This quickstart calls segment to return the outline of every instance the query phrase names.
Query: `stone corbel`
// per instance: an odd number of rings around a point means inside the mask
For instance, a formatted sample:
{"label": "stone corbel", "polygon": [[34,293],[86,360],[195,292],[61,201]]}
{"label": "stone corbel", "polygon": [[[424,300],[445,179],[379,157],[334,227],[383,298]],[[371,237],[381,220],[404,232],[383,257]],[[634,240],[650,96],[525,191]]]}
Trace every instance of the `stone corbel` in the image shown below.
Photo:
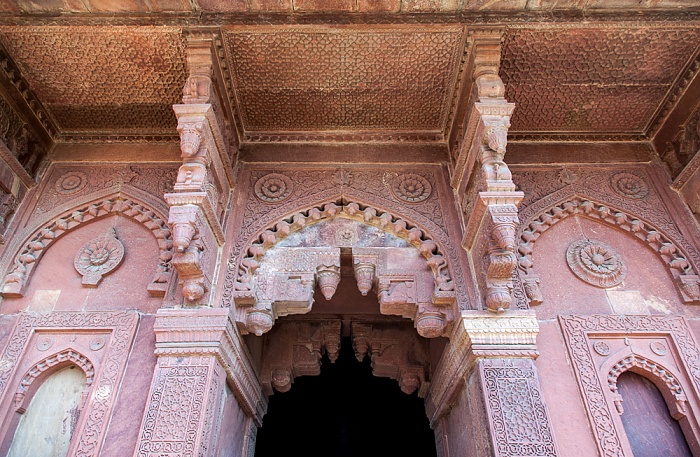
{"label": "stone corbel", "polygon": [[376,278],[378,256],[374,255],[353,254],[353,269],[358,288],[362,295],[365,296],[373,289]]}
{"label": "stone corbel", "polygon": [[274,391],[283,392],[290,391],[294,378],[301,376],[314,376],[320,374],[320,365],[323,354],[327,355],[332,364],[336,361],[339,353],[341,333],[341,320],[323,320],[314,322],[287,322],[279,325],[268,337],[261,378],[264,392],[268,395],[272,395]]}
{"label": "stone corbel", "polygon": [[681,294],[683,301],[687,304],[694,304],[692,305],[700,304],[700,276],[689,274],[681,274],[676,279],[676,284]]}
{"label": "stone corbel", "polygon": [[426,377],[428,365],[428,351],[424,341],[418,339],[414,332],[402,330],[398,328],[385,328],[380,325],[376,325],[365,323],[353,322],[351,328],[353,345],[357,360],[362,361],[366,355],[370,355],[373,374],[380,377],[386,377],[397,380],[402,391],[409,395],[417,391],[420,398],[425,397],[429,384]]}

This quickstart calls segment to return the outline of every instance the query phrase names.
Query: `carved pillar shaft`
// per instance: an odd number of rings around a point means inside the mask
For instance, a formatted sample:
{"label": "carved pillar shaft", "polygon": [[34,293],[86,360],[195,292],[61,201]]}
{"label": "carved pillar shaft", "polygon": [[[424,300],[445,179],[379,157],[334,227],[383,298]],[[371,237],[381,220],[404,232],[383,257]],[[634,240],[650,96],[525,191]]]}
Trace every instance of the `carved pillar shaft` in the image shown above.
{"label": "carved pillar shaft", "polygon": [[[154,330],[156,334],[156,352],[158,359],[143,420],[135,457],[173,457],[183,455],[214,456],[220,431],[221,418],[225,413],[224,393],[227,378],[242,411],[259,427],[266,407],[266,401],[262,394],[260,382],[248,359],[247,352],[229,317],[229,309],[161,309],[158,313]],[[245,442],[244,435],[249,434],[249,429],[234,431],[241,434],[241,442]]]}
{"label": "carved pillar shaft", "polygon": [[[542,456],[553,457],[558,455],[549,417],[544,403],[534,359],[538,356],[535,343],[539,325],[533,312],[515,311],[500,316],[482,311],[463,311],[460,324],[456,326],[451,341],[436,369],[426,406],[431,424],[435,425],[450,415],[456,399],[462,395],[472,399],[467,411],[461,410],[455,413],[462,415],[468,413],[477,428],[489,424],[491,454],[498,457]],[[442,430],[449,444],[450,436],[457,431]],[[475,396],[483,396],[482,401],[474,401]]]}

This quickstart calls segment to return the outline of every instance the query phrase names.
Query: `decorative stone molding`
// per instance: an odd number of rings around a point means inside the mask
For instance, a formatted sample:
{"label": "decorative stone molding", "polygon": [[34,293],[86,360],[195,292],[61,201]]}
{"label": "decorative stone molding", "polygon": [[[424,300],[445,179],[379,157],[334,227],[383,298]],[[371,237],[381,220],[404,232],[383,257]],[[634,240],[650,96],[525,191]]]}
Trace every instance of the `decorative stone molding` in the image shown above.
{"label": "decorative stone molding", "polygon": [[78,272],[83,276],[82,285],[89,287],[97,287],[103,276],[112,272],[120,266],[124,259],[125,252],[123,244],[117,238],[116,232],[113,228],[109,234],[91,240],[81,247],[76,254],[74,261],[74,266]]}
{"label": "decorative stone molding", "polygon": [[[16,408],[23,409],[37,386],[36,380],[44,373],[60,367],[65,364],[75,363],[85,372],[89,385],[84,393],[82,410],[74,434],[73,442],[68,455],[82,456],[99,456],[111,414],[122,380],[139,319],[137,312],[55,312],[45,314],[23,313],[8,338],[8,344],[0,355],[3,362],[0,372],[0,433],[3,437],[12,432],[12,422]],[[50,338],[54,354],[48,357],[34,342],[43,337]],[[105,349],[92,352],[89,347],[96,334],[109,342]]]}
{"label": "decorative stone molding", "polygon": [[579,214],[604,223],[631,234],[648,245],[667,266],[684,302],[690,304],[700,304],[700,279],[695,268],[684,249],[662,230],[654,225],[631,214],[608,205],[575,196],[542,210],[524,223],[519,230],[518,251],[518,270],[526,285],[525,291],[530,304],[538,304],[542,302],[542,296],[538,286],[539,280],[535,272],[532,257],[535,242],[545,231],[560,221],[574,214]]}
{"label": "decorative stone molding", "polygon": [[700,427],[695,412],[700,406],[698,394],[700,390],[700,362],[697,357],[700,349],[685,319],[676,315],[592,315],[588,316],[563,316],[559,317],[574,371],[600,455],[633,456],[620,418],[623,408],[622,399],[617,391],[617,380],[620,374],[629,370],[651,379],[663,393],[672,416],[678,420],[694,453],[699,449]]}
{"label": "decorative stone molding", "polygon": [[0,244],[5,244],[6,240],[5,235],[11,218],[14,214],[20,203],[19,199],[13,194],[5,192],[0,189]]}
{"label": "decorative stone molding", "polygon": [[[173,106],[178,119],[178,132],[180,133],[183,164],[179,169],[173,192],[164,195],[170,209],[168,222],[172,225],[174,247],[173,264],[177,270],[186,304],[193,305],[200,303],[208,290],[215,265],[203,264],[205,245],[197,241],[213,237],[218,247],[209,246],[217,251],[224,244],[224,236],[221,224],[223,214],[233,182],[226,170],[227,163],[225,148],[214,111],[211,104],[186,104]],[[217,256],[209,254],[208,258],[213,259]]]}
{"label": "decorative stone molding", "polygon": [[572,243],[567,249],[566,255],[567,263],[576,276],[588,283],[597,287],[606,288],[612,287],[621,283],[624,279],[627,272],[627,268],[620,255],[603,243],[595,240],[584,240],[578,242]]}
{"label": "decorative stone molding", "polygon": [[155,277],[147,289],[152,296],[164,296],[171,273],[171,260],[173,256],[173,240],[170,229],[157,211],[144,203],[122,192],[89,202],[73,208],[35,229],[15,251],[9,271],[4,278],[0,295],[6,298],[15,298],[24,296],[27,285],[36,266],[47,249],[59,238],[83,224],[92,220],[115,214],[121,214],[131,218],[144,225],[154,234],[160,250],[159,261]]}
{"label": "decorative stone molding", "polygon": [[341,320],[318,320],[311,322],[287,322],[278,324],[273,331],[267,335],[261,375],[263,390],[266,395],[272,395],[274,391],[285,392],[290,391],[294,378],[301,376],[314,376],[320,374],[322,356],[327,355],[332,364],[336,361],[339,353],[341,334]]}
{"label": "decorative stone molding", "polygon": [[388,377],[397,381],[402,391],[409,395],[417,391],[419,397],[424,398],[429,386],[427,376],[429,364],[429,351],[425,340],[421,340],[415,333],[406,328],[402,329],[395,326],[384,326],[380,324],[375,324],[352,322],[351,327],[351,335],[356,358],[361,362],[368,354],[372,362],[372,371],[375,376]]}

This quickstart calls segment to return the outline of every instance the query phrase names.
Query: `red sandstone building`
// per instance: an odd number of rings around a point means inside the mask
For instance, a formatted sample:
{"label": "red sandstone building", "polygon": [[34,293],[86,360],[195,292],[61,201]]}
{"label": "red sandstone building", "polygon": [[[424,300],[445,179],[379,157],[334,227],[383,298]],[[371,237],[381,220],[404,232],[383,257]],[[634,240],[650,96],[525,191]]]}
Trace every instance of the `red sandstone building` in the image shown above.
{"label": "red sandstone building", "polygon": [[0,455],[130,457],[315,455],[334,456],[700,456],[700,233],[698,223],[700,175],[700,8],[695,0],[129,0],[7,0],[0,3]]}

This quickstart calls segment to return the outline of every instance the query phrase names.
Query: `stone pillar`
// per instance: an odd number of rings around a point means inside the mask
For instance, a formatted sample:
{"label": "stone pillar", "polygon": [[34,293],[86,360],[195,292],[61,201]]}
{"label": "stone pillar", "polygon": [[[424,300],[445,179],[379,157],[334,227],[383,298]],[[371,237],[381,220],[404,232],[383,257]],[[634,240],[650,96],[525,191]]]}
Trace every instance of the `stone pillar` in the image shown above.
{"label": "stone pillar", "polygon": [[[549,417],[544,402],[534,361],[538,354],[535,343],[539,327],[534,313],[527,311],[514,311],[501,315],[494,314],[484,311],[462,311],[460,324],[456,325],[450,342],[436,370],[426,404],[432,427],[439,426],[444,449],[451,449],[455,455],[474,455],[480,457],[485,454],[501,457],[547,456],[552,457],[558,455]],[[469,448],[465,449],[462,443],[467,441],[458,436],[461,431],[448,428],[449,417],[460,395],[473,399],[480,396],[483,401],[473,401],[467,406],[460,406],[469,410],[455,412],[461,418],[468,417],[472,424],[460,424],[477,430],[488,426],[490,440],[484,445],[474,444],[478,437],[473,437]]]}
{"label": "stone pillar", "polygon": [[[153,378],[135,457],[214,456],[224,411],[224,391],[226,382],[230,386],[241,409],[249,419],[246,423],[259,427],[266,408],[266,398],[262,393],[260,381],[249,360],[249,355],[229,316],[229,309],[219,308],[202,308],[198,309],[162,309],[158,311],[155,322],[157,365]],[[251,427],[233,431],[240,434],[243,446],[247,445]]]}
{"label": "stone pillar", "polygon": [[[454,167],[452,185],[458,195],[465,219],[465,231],[462,244],[467,251],[471,250],[479,234],[488,237],[488,263],[485,281],[484,301],[487,309],[500,313],[509,308],[511,303],[512,275],[517,263],[515,251],[515,233],[518,223],[518,207],[524,196],[523,192],[516,191],[509,168],[504,161],[510,117],[515,107],[514,103],[508,103],[505,98],[505,86],[498,74],[501,50],[501,30],[484,30],[472,33],[473,85],[465,133]],[[476,189],[477,195],[466,195],[468,188]],[[476,202],[471,206],[467,203],[470,199]]]}
{"label": "stone pillar", "polygon": [[183,104],[173,105],[178,122],[183,163],[179,170],[173,192],[164,196],[170,208],[168,223],[172,226],[174,250],[172,262],[178,274],[185,305],[211,305],[212,297],[209,293],[215,276],[219,251],[224,242],[222,222],[235,181],[230,155],[227,151],[230,146],[225,134],[225,126],[221,125],[217,111],[218,101],[214,95],[213,84],[213,36],[189,36],[187,42],[187,61],[190,74],[183,91]]}

